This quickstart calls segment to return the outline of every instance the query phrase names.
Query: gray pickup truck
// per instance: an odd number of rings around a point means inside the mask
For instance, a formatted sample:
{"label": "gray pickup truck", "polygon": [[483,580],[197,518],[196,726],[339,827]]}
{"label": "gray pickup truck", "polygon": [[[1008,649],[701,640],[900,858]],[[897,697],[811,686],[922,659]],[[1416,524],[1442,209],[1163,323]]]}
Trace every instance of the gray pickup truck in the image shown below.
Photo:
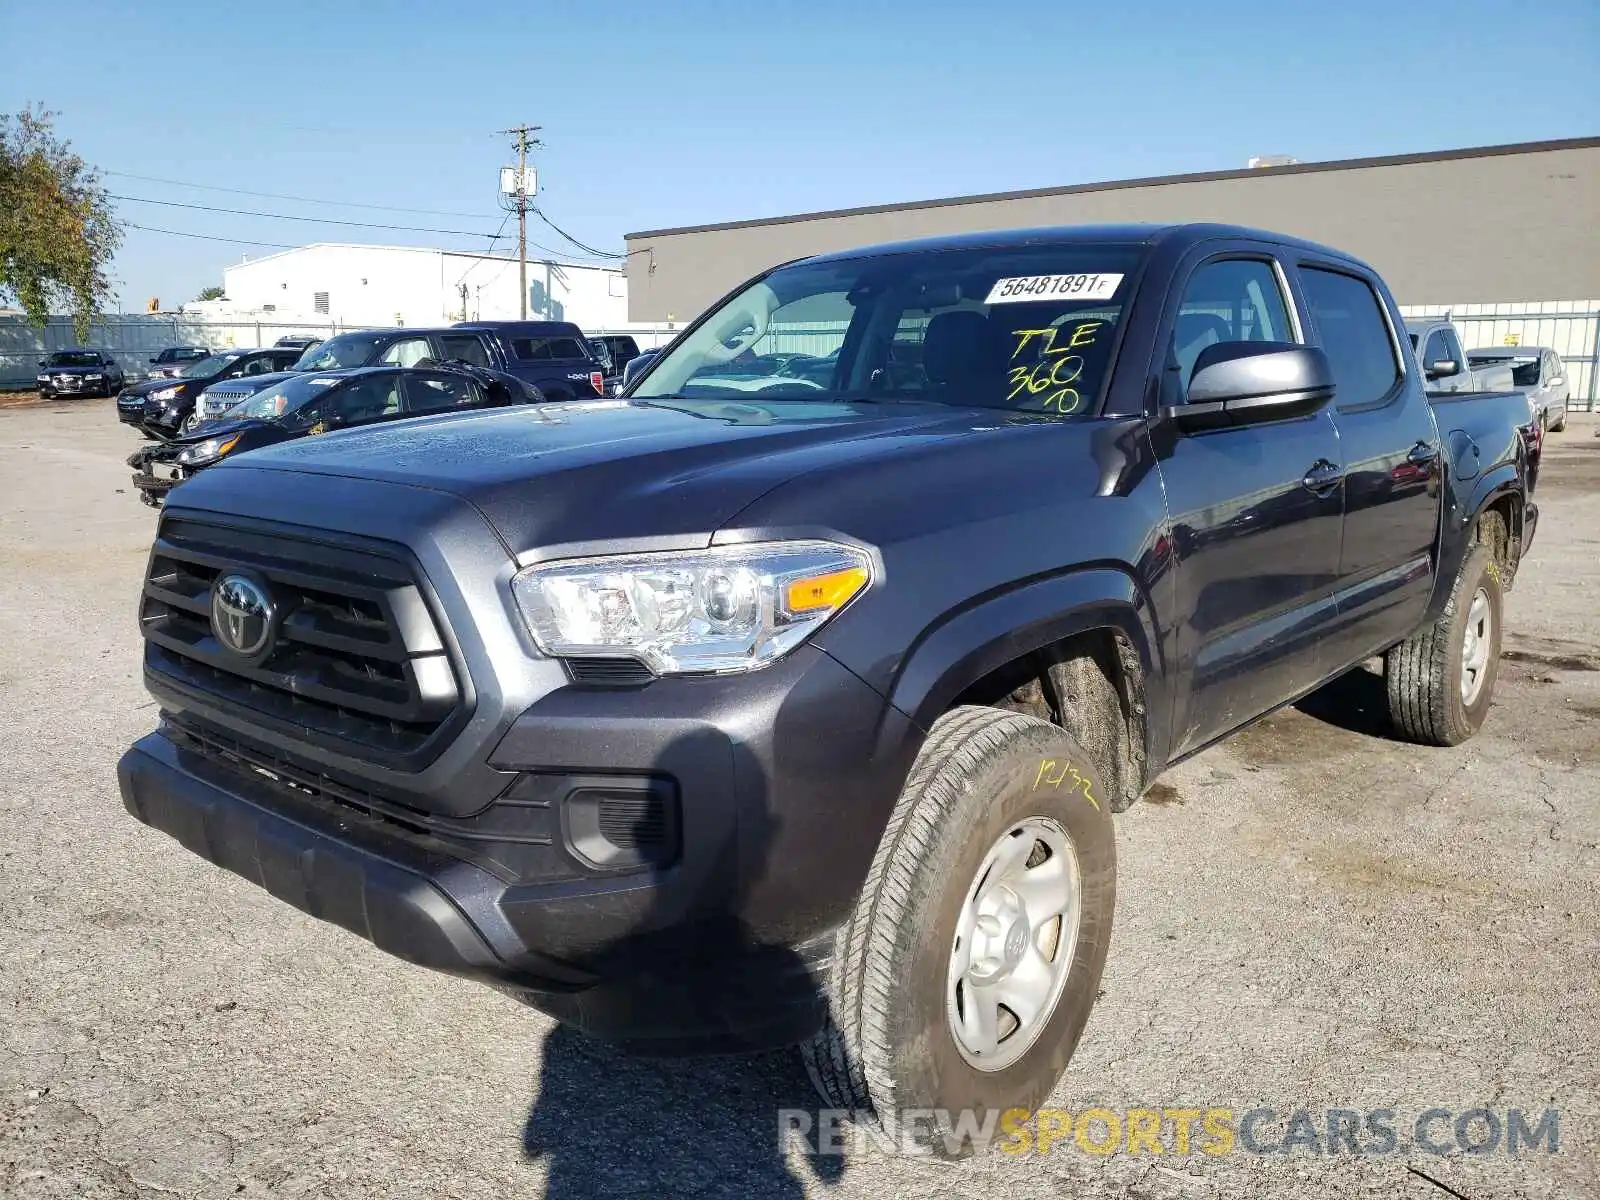
{"label": "gray pickup truck", "polygon": [[1449,320],[1423,320],[1406,322],[1407,333],[1423,369],[1429,392],[1509,392],[1515,390],[1510,364],[1494,363],[1477,364],[1463,350],[1458,331]]}

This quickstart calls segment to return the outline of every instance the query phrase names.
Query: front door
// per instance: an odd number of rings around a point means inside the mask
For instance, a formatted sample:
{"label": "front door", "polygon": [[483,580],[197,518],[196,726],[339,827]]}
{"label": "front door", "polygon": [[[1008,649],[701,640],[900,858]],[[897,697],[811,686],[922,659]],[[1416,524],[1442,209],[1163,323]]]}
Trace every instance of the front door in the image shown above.
{"label": "front door", "polygon": [[[1333,419],[1324,411],[1308,417],[1182,434],[1158,426],[1154,431],[1177,557],[1175,612],[1189,614],[1179,633],[1179,659],[1174,699],[1175,754],[1194,749],[1307,690],[1319,678],[1318,639],[1333,618],[1342,511],[1342,455]],[[1175,313],[1161,384],[1164,404],[1183,404],[1196,358],[1206,346],[1223,341],[1303,341],[1276,265],[1263,254],[1210,259],[1190,273]]]}

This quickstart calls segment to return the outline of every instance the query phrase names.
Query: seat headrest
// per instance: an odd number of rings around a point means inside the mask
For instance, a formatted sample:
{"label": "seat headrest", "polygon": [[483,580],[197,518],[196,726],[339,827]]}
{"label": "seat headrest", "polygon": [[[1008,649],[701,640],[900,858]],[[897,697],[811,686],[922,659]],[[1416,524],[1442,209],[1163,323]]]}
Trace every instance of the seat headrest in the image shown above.
{"label": "seat headrest", "polygon": [[928,378],[935,383],[966,383],[984,374],[996,361],[994,332],[987,317],[977,311],[959,310],[940,313],[934,316],[926,329],[923,346],[923,364]]}

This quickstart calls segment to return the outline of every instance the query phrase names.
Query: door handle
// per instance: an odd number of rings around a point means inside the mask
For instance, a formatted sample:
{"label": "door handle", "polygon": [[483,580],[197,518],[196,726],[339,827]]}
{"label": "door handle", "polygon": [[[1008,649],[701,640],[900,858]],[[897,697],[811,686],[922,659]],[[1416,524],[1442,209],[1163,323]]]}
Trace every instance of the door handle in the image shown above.
{"label": "door handle", "polygon": [[1326,459],[1321,459],[1312,465],[1302,479],[1302,486],[1315,493],[1327,492],[1342,482],[1343,472],[1339,467]]}
{"label": "door handle", "polygon": [[1420,466],[1430,466],[1439,460],[1439,452],[1438,447],[1424,441],[1418,441],[1407,454],[1407,460],[1410,464]]}

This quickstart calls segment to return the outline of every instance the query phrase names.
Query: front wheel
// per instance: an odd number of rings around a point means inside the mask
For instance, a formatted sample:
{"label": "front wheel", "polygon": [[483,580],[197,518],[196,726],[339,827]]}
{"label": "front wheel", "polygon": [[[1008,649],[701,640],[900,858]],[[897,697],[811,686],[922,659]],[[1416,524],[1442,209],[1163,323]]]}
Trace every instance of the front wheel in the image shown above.
{"label": "front wheel", "polygon": [[935,1130],[922,1129],[926,1148],[942,1157],[961,1157],[981,1147],[954,1130],[977,1131],[979,1140],[1000,1135],[998,1118],[1009,1108],[1035,1109],[1048,1097],[1068,1065],[1095,1001],[1111,933],[1116,871],[1109,788],[1085,751],[1063,730],[1035,718],[988,708],[961,707],[935,721],[887,826],[855,910],[839,933],[829,986],[829,1015],[824,1030],[801,1049],[809,1074],[829,1105],[864,1112],[889,1134],[901,1133],[908,1110],[933,1111]]}
{"label": "front wheel", "polygon": [[1390,716],[1396,728],[1408,739],[1425,744],[1449,747],[1465,741],[1479,730],[1490,707],[1500,654],[1503,601],[1502,574],[1489,545],[1480,542],[1472,548],[1458,573],[1449,602],[1439,619],[1385,654],[1385,680]]}
{"label": "front wheel", "polygon": [[191,433],[197,429],[203,420],[198,406],[183,419],[180,428],[182,433]]}

